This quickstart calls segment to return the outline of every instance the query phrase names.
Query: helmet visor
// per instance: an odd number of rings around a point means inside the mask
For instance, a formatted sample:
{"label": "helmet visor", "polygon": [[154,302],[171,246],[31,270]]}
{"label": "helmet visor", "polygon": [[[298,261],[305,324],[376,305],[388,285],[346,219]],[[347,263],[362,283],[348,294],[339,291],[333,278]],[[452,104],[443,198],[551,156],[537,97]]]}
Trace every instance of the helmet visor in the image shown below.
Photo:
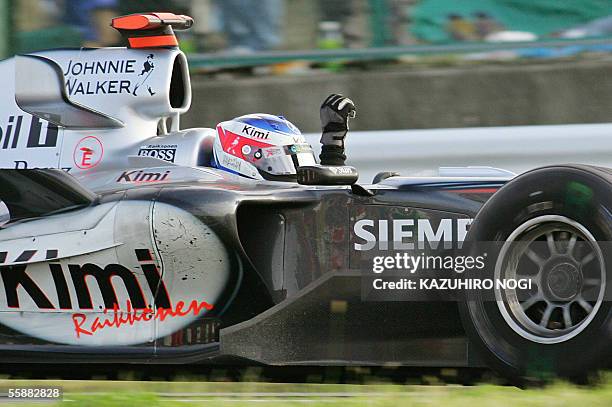
{"label": "helmet visor", "polygon": [[294,144],[292,145],[267,147],[261,148],[254,148],[245,155],[246,159],[262,172],[276,176],[291,175],[297,175],[297,167],[316,164],[315,156],[311,147],[307,144]]}

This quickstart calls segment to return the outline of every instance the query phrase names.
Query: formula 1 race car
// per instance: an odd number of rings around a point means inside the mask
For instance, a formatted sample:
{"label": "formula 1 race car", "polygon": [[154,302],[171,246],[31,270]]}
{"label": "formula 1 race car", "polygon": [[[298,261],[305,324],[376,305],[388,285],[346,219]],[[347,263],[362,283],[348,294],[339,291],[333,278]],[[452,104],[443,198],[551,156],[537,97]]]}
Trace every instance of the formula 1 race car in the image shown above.
{"label": "formula 1 race car", "polygon": [[[129,48],[54,50],[18,56],[0,63],[3,94],[0,106],[0,298],[0,361],[5,362],[67,363],[77,362],[317,365],[491,367],[513,378],[544,372],[576,377],[610,365],[612,330],[608,242],[612,241],[612,171],[583,165],[563,165],[537,169],[516,177],[495,170],[482,168],[448,170],[444,176],[423,178],[381,173],[370,185],[359,184],[351,167],[316,164],[297,168],[296,180],[251,180],[211,166],[215,129],[180,129],[179,117],[190,107],[191,92],[187,58],[178,48],[172,29],[189,28],[191,19],[163,12],[117,18],[112,24],[128,38]],[[439,282],[411,290],[429,258],[449,260],[454,271],[471,267],[494,280],[522,276],[529,284],[525,289],[499,284],[480,291],[464,282],[449,297]]]}

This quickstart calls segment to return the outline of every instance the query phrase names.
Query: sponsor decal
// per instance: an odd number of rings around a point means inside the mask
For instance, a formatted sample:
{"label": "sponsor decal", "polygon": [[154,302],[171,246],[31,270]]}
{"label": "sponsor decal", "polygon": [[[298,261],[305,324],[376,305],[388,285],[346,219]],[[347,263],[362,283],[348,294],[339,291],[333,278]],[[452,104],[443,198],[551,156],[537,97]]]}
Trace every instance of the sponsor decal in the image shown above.
{"label": "sponsor decal", "polygon": [[[23,160],[15,160],[14,163],[14,169],[22,170],[23,169],[57,169],[57,167],[40,167],[36,166],[32,167],[27,161]],[[72,167],[61,167],[63,168],[58,168],[66,172],[70,172],[72,169]]]}
{"label": "sponsor decal", "polygon": [[[132,93],[134,96],[138,96],[137,92],[139,88],[145,85],[154,69],[155,68],[154,63],[154,54],[149,54],[146,59],[144,63],[141,71],[139,75],[139,80],[136,84]],[[147,90],[152,97],[155,93],[150,86],[147,86]]]}
{"label": "sponsor decal", "polygon": [[160,182],[168,180],[171,174],[170,170],[163,172],[150,172],[143,170],[134,170],[132,171],[125,171],[117,178],[116,182],[121,183],[149,183]]}
{"label": "sponsor decal", "polygon": [[178,145],[174,144],[172,145],[152,145],[142,146],[138,152],[138,156],[143,156],[157,158],[169,162],[174,163],[176,156]]}
{"label": "sponsor decal", "polygon": [[240,171],[241,167],[241,163],[240,159],[231,155],[227,154],[223,154],[221,158],[221,165],[225,167],[233,170]]}
{"label": "sponsor decal", "polygon": [[253,127],[254,126],[245,125],[242,130],[242,134],[246,135],[250,137],[262,139],[266,139],[266,141],[269,137],[269,132],[265,132],[260,130],[260,129]]}
{"label": "sponsor decal", "polygon": [[128,60],[114,60],[83,62],[70,60],[67,68],[64,72],[64,77],[73,76],[75,77],[85,75],[123,74],[128,74],[135,73],[136,60],[132,59]]}
{"label": "sponsor decal", "polygon": [[278,147],[270,147],[272,148],[268,148],[264,149],[265,153],[266,153],[266,157],[271,157],[279,155],[284,155],[284,153],[282,149]]}
{"label": "sponsor decal", "polygon": [[413,250],[418,245],[421,249],[426,242],[433,248],[437,247],[442,241],[447,247],[456,241],[460,247],[465,238],[472,219],[441,219],[437,227],[434,227],[429,219],[404,219],[382,220],[362,219],[355,222],[353,229],[358,241],[354,245],[354,249],[358,251],[368,251],[373,249],[384,250]]}
{"label": "sponsor decal", "polygon": [[[14,259],[11,263],[26,263],[32,259],[36,254],[39,250],[25,250],[19,255],[14,257]],[[45,260],[50,260],[58,258],[58,249],[47,249],[46,251]],[[8,252],[4,251],[0,251],[0,265],[5,264],[11,257]]]}
{"label": "sponsor decal", "polygon": [[[197,317],[201,312],[212,310],[214,306],[205,301],[194,300],[189,303],[180,300],[172,303],[167,288],[161,277],[161,273],[149,249],[136,249],[134,253],[138,263],[138,274],[143,275],[147,288],[137,279],[137,273],[120,264],[109,264],[105,266],[94,264],[69,264],[65,267],[57,261],[59,254],[58,249],[48,249],[43,252],[48,263],[50,278],[46,281],[52,281],[52,285],[40,286],[27,272],[28,264],[16,264],[40,259],[35,257],[39,250],[31,249],[18,253],[0,252],[0,272],[8,308],[20,310],[20,301],[27,295],[40,310],[74,310],[71,317],[76,338],[94,335],[104,329],[132,326],[141,321],[156,320],[162,322],[170,318],[178,318],[192,315]],[[126,308],[122,310],[119,305],[118,292],[127,292]],[[103,305],[94,304],[93,298],[101,298]],[[81,312],[97,310],[98,306],[102,309],[94,314]],[[13,261],[10,266],[1,266],[9,260]],[[56,296],[50,295],[49,289],[55,290]],[[55,305],[49,298],[58,298]],[[151,297],[154,303],[148,302]],[[120,280],[123,287],[118,286]]]}
{"label": "sponsor decal", "polygon": [[73,159],[76,166],[81,169],[86,170],[97,166],[102,160],[104,153],[104,149],[100,140],[94,136],[89,136],[80,140],[75,147],[73,154]]}
{"label": "sponsor decal", "polygon": [[[58,127],[51,123],[45,121],[32,115],[31,119],[25,147],[28,148],[37,148],[56,147],[58,138]],[[23,126],[24,115],[11,115],[4,126],[0,126],[0,149],[6,150],[9,149],[15,149],[19,147],[20,138]]]}
{"label": "sponsor decal", "polygon": [[76,79],[66,81],[66,85],[69,95],[88,95],[111,94],[119,94],[126,93],[131,94],[131,81],[127,80],[109,80],[89,82],[81,82]]}
{"label": "sponsor decal", "polygon": [[134,308],[129,300],[126,302],[126,311],[121,311],[116,303],[112,309],[104,309],[102,317],[98,316],[92,317],[82,313],[74,313],[72,316],[76,337],[80,338],[82,334],[92,336],[97,332],[107,328],[120,328],[123,326],[132,326],[141,321],[147,322],[153,320],[157,320],[162,322],[168,318],[184,317],[189,315],[198,316],[203,310],[210,311],[214,306],[204,301],[193,300],[188,306],[184,301],[177,301],[173,307],[167,308],[159,307],[155,309],[149,308],[140,309]]}
{"label": "sponsor decal", "polygon": [[[28,264],[21,264],[6,266],[1,266],[6,261],[7,252],[0,252],[0,256],[4,255],[4,259],[0,264],[0,278],[2,279],[8,308],[20,309],[20,296],[27,295],[40,310],[52,310],[58,309],[67,310],[75,309],[82,310],[94,310],[93,298],[102,297],[105,309],[112,309],[118,305],[116,285],[120,279],[123,284],[124,288],[128,295],[130,303],[135,309],[143,309],[150,308],[152,304],[147,304],[147,298],[141,285],[134,272],[123,265],[111,264],[104,266],[89,263],[85,264],[68,264],[66,269],[59,263],[52,262],[48,263],[49,272],[58,300],[58,304],[53,304],[45,292],[50,287],[41,287],[27,274]],[[150,294],[154,297],[154,304],[156,308],[173,309],[166,286],[161,278],[161,274],[149,250],[145,249],[136,249],[135,254],[148,286]],[[28,261],[36,254],[36,250],[26,250],[17,258],[16,262]],[[57,250],[47,250],[47,256],[52,256],[50,260],[57,258]],[[99,289],[100,296],[92,297],[91,289]],[[72,283],[72,291],[69,287],[68,280]],[[90,284],[93,278],[97,284]],[[66,278],[66,270],[70,278]]]}
{"label": "sponsor decal", "polygon": [[332,166],[330,166],[326,168],[328,168],[331,170],[330,171],[337,175],[349,175],[353,174],[353,170],[351,168],[343,166],[338,167]]}
{"label": "sponsor decal", "polygon": [[[138,92],[140,88],[146,87],[150,96],[157,94],[147,83],[155,67],[153,54],[149,54],[142,64],[142,69],[137,69],[138,63],[136,59],[118,60],[92,61],[85,62],[70,60],[64,74],[66,81],[66,87],[67,91],[70,96],[81,95],[105,95],[128,94],[135,96],[139,96]],[[103,79],[103,75],[122,75],[123,79]]]}

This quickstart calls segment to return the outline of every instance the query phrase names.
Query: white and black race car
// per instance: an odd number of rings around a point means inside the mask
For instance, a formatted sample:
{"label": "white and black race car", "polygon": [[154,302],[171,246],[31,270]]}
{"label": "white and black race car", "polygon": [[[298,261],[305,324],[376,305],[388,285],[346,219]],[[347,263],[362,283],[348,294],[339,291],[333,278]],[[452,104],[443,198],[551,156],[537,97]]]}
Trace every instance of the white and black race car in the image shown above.
{"label": "white and black race car", "polygon": [[[577,164],[536,169],[517,177],[483,169],[461,176],[422,178],[382,174],[370,185],[357,184],[352,176],[322,166],[304,169],[296,182],[250,180],[210,167],[214,129],[180,129],[179,118],[190,107],[191,91],[186,57],[178,48],[172,29],[192,25],[188,17],[156,13],[116,19],[114,25],[128,37],[129,48],[55,50],[22,55],[0,63],[0,76],[4,90],[0,105],[0,362],[245,363],[276,365],[331,365],[490,366],[513,378],[545,371],[573,377],[610,365],[612,330],[610,294],[612,223],[611,171]],[[429,258],[436,265],[425,271]]]}

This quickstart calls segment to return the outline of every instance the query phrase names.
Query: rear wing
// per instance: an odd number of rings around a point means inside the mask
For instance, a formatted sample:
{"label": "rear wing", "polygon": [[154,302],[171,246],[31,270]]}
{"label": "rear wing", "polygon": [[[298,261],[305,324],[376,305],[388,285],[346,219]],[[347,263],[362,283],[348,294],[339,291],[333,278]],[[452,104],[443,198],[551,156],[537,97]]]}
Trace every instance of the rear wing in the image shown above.
{"label": "rear wing", "polygon": [[116,29],[127,39],[129,48],[148,48],[171,47],[178,47],[178,42],[173,30],[185,30],[190,28],[193,24],[193,19],[188,16],[156,12],[158,13],[135,14],[118,17],[112,20],[111,26]]}

